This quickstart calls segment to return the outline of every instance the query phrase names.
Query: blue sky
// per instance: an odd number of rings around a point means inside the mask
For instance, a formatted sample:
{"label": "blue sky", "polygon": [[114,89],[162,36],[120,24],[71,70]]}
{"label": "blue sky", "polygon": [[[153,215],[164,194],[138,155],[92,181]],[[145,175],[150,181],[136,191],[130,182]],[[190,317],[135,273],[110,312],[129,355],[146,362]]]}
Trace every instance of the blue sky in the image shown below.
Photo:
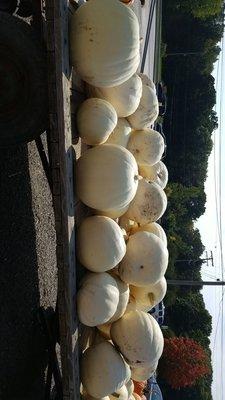
{"label": "blue sky", "polygon": [[[208,168],[208,177],[205,184],[205,189],[207,197],[206,210],[205,214],[197,221],[196,225],[199,229],[201,233],[202,241],[208,251],[212,250],[214,258],[214,267],[205,265],[202,269],[202,278],[206,280],[214,280],[214,278],[222,278],[223,258],[223,251],[225,243],[225,208],[224,204],[225,198],[225,98],[224,94],[225,90],[225,82],[223,77],[225,64],[224,63],[224,48],[214,68],[215,84],[217,92],[217,103],[215,109],[217,113],[219,122],[219,126],[213,135],[214,147],[209,159]],[[224,355],[225,345],[224,347],[225,333],[223,336],[222,324],[224,330],[225,322],[225,294],[224,297],[224,308],[222,305],[222,293],[225,287],[204,286],[203,293],[206,306],[212,316],[213,331],[211,337],[211,344],[213,364],[213,400],[225,400],[224,390],[225,384],[225,359]]]}

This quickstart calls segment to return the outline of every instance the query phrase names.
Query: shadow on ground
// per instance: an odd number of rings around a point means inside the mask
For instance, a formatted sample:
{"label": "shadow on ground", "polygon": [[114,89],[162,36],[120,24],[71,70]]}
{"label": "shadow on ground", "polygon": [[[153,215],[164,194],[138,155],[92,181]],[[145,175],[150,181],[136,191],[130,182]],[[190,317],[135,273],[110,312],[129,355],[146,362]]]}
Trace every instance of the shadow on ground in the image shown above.
{"label": "shadow on ground", "polygon": [[36,237],[34,219],[32,208],[32,199],[27,146],[20,146],[13,149],[0,151],[0,400],[34,400],[42,398],[46,358],[45,341],[38,322],[37,311],[40,303],[37,256],[36,251]]}

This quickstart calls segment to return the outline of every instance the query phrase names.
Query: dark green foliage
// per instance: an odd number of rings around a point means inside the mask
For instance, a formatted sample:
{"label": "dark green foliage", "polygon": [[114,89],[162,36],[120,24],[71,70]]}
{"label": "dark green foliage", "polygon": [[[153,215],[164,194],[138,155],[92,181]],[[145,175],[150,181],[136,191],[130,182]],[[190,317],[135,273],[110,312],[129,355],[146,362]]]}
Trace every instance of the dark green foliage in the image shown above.
{"label": "dark green foliage", "polygon": [[[191,337],[191,332],[200,330],[206,337],[210,336],[212,328],[211,323],[211,317],[209,313],[205,308],[205,306],[202,295],[199,292],[193,293],[189,291],[185,296],[181,297],[177,297],[176,302],[171,306],[171,310],[168,306],[169,321],[169,325],[176,333],[178,335],[188,334],[189,337]],[[179,324],[176,323],[179,321]]]}
{"label": "dark green foliage", "polygon": [[[164,130],[167,140],[167,155],[165,162],[169,171],[169,184],[166,189],[168,200],[168,208],[162,219],[162,224],[167,234],[169,254],[169,265],[166,275],[167,279],[174,279],[201,280],[201,268],[202,262],[200,258],[204,250],[199,231],[195,228],[194,223],[205,211],[206,196],[204,192],[204,183],[207,177],[208,158],[212,149],[212,133],[217,127],[217,117],[213,108],[216,100],[215,83],[211,74],[213,70],[213,65],[218,58],[220,51],[219,43],[222,37],[224,28],[224,8],[222,0],[211,1],[207,0],[170,0],[163,2],[163,41],[165,51],[163,55],[163,80],[167,88],[168,102],[166,115],[164,119]],[[209,337],[211,333],[211,317],[206,309],[199,287],[179,287],[169,286],[165,300],[166,310],[166,316],[165,325],[169,326],[168,336],[171,332],[178,335],[192,338],[200,343],[211,357]],[[158,376],[165,400],[212,400],[211,390],[212,374],[199,380],[195,386],[185,389],[173,390]]]}

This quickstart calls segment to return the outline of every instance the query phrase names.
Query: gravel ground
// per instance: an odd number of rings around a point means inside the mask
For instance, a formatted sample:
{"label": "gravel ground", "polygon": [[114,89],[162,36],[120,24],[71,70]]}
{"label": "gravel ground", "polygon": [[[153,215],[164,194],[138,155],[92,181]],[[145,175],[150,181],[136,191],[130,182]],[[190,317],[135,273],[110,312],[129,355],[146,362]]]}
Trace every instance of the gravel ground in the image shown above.
{"label": "gravel ground", "polygon": [[55,241],[54,222],[51,195],[34,142],[26,146],[21,146],[0,152],[0,400],[31,400],[42,399],[46,357],[45,340],[38,322],[37,311],[41,304],[46,307],[54,306],[56,298],[57,277],[56,272]]}

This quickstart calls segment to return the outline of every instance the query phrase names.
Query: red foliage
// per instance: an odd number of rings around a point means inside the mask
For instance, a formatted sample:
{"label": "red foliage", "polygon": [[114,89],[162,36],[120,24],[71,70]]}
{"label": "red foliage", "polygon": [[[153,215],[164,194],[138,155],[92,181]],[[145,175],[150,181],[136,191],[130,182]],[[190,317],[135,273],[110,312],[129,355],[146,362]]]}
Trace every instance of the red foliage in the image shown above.
{"label": "red foliage", "polygon": [[165,339],[164,352],[160,364],[160,371],[161,375],[167,382],[172,388],[177,389],[182,387],[191,386],[201,377],[208,374],[210,372],[209,367],[209,362],[208,357],[201,345],[192,339],[180,337],[174,337],[169,339]]}

